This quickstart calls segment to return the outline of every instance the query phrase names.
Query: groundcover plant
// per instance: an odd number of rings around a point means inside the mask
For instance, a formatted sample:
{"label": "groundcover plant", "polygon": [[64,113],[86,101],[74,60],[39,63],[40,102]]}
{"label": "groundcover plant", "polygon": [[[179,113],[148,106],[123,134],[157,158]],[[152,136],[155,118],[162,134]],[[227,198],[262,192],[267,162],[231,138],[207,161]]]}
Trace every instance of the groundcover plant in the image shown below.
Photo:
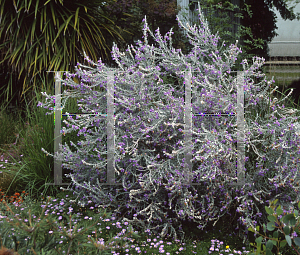
{"label": "groundcover plant", "polygon": [[[190,43],[195,47],[189,55],[183,55],[180,49],[172,49],[172,29],[162,38],[157,28],[155,37],[149,29],[145,18],[143,42],[138,42],[139,48],[128,47],[127,53],[121,53],[114,43],[112,54],[119,68],[108,68],[99,60],[97,64],[85,58],[97,68],[77,64],[76,74],[68,74],[64,84],[74,88],[61,94],[63,105],[69,97],[85,97],[77,102],[84,113],[97,112],[102,113],[107,111],[106,90],[110,81],[114,83],[115,95],[115,162],[116,182],[123,185],[102,185],[106,180],[106,167],[107,161],[105,119],[97,115],[91,116],[87,115],[64,121],[68,128],[63,127],[61,134],[79,130],[78,135],[83,133],[86,139],[76,145],[71,142],[78,152],[72,152],[67,144],[60,146],[62,152],[54,155],[42,149],[46,154],[64,162],[62,166],[74,171],[69,176],[72,180],[71,187],[66,188],[77,195],[77,202],[82,206],[88,205],[88,201],[93,201],[97,206],[114,208],[117,220],[130,222],[134,226],[162,237],[169,235],[177,239],[177,232],[183,241],[182,220],[187,220],[199,223],[198,228],[203,229],[209,221],[218,221],[237,202],[236,211],[241,215],[237,223],[237,229],[247,234],[247,228],[256,224],[265,223],[267,217],[264,207],[270,200],[279,199],[279,203],[287,203],[293,206],[299,199],[299,186],[294,182],[299,166],[299,124],[293,115],[297,111],[278,104],[290,95],[277,102],[276,97],[272,102],[268,96],[270,86],[273,81],[268,81],[260,69],[264,63],[264,59],[253,57],[253,64],[249,66],[246,60],[241,63],[234,62],[241,51],[235,44],[227,47],[224,43],[220,43],[218,35],[211,34],[207,23],[203,17],[199,6],[199,18],[202,26],[184,27],[178,19],[180,26],[187,30]],[[213,119],[214,125],[209,129],[203,125],[209,122],[203,117],[193,116],[193,158],[192,182],[202,184],[195,186],[187,183],[187,177],[184,172],[186,146],[182,144],[185,136],[184,103],[182,95],[186,82],[185,71],[189,72],[193,87],[192,104],[193,112],[237,112],[237,78],[235,70],[242,69],[245,106],[245,143],[246,147],[245,184],[234,188],[229,184],[236,179],[232,159],[235,155],[237,125],[235,118]],[[147,31],[156,39],[160,47],[148,46]],[[42,93],[50,102],[37,104],[46,108],[52,104],[55,97]],[[105,87],[105,92],[91,91],[94,86]],[[68,77],[81,77],[81,83],[77,84]],[[248,118],[253,111],[257,113],[255,120]],[[177,80],[177,84],[167,82],[172,78]]]}

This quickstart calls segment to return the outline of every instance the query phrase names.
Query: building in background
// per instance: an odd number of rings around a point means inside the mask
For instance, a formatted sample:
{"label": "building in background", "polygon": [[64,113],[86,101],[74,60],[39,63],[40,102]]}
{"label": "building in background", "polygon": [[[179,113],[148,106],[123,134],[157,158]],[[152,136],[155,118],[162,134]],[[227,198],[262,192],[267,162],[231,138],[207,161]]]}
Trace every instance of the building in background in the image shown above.
{"label": "building in background", "polygon": [[[276,31],[278,34],[269,44],[269,54],[270,58],[282,58],[280,57],[291,58],[300,57],[300,20],[285,20],[281,17],[279,12],[274,7],[274,11],[277,17],[277,22],[276,24],[278,28]],[[300,12],[300,4],[298,3],[295,7],[294,12]]]}
{"label": "building in background", "polygon": [[[274,76],[277,85],[281,86],[283,92],[285,88],[287,88],[291,86],[296,88],[300,86],[300,20],[283,20],[278,11],[274,8],[277,18],[277,24],[278,29],[275,32],[279,34],[269,43],[269,58],[266,62],[266,66],[265,70],[268,72],[270,77]],[[295,13],[300,12],[300,3],[297,3],[294,10]],[[294,2],[290,3],[293,4]]]}

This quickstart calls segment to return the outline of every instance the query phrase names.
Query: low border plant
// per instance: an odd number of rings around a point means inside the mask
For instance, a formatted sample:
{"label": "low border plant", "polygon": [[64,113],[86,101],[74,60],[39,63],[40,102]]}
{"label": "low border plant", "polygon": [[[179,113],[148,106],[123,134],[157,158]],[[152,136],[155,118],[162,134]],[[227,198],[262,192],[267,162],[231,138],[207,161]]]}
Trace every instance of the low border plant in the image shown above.
{"label": "low border plant", "polygon": [[[280,252],[280,248],[284,248],[287,244],[291,247],[300,255],[299,251],[300,245],[300,237],[296,237],[300,234],[300,224],[297,210],[288,214],[284,213],[279,204],[276,210],[274,210],[276,204],[278,200],[277,198],[275,201],[271,201],[269,207],[265,206],[265,211],[269,214],[267,218],[269,221],[267,225],[263,224],[264,235],[260,234],[261,236],[255,239],[256,244],[250,243],[253,247],[257,248],[256,253],[251,253],[250,255],[264,254],[269,255],[273,255],[272,251],[273,245],[277,246],[277,254],[283,254],[278,252]],[[248,228],[251,232],[259,233],[260,226],[258,226],[253,229],[252,227]],[[261,247],[263,239],[270,239],[263,244],[263,250]],[[274,233],[269,233],[269,238],[266,234],[266,229]],[[297,206],[300,210],[300,201]],[[282,235],[285,240],[282,240]],[[293,245],[293,241],[296,246]],[[295,221],[297,217],[297,222]]]}
{"label": "low border plant", "polygon": [[[232,242],[226,242],[225,250],[221,249],[224,243],[214,238],[210,239],[211,247],[207,241],[200,240],[198,241],[189,241],[182,243],[178,240],[168,242],[168,239],[158,241],[159,237],[154,238],[145,233],[140,234],[127,224],[127,229],[122,229],[121,224],[115,220],[111,213],[105,210],[101,212],[96,210],[92,206],[87,210],[83,210],[79,214],[80,208],[75,204],[71,203],[68,196],[65,192],[59,193],[59,198],[48,197],[46,201],[35,201],[26,194],[28,193],[22,192],[21,197],[18,201],[10,202],[3,200],[0,206],[0,237],[2,247],[7,247],[16,251],[20,254],[48,254],[46,255],[58,254],[138,254],[146,252],[150,254],[157,254],[157,252],[167,254],[210,254],[214,255],[219,254],[232,254],[228,244],[232,247]],[[207,235],[212,236],[211,231]],[[100,232],[100,237],[96,234]],[[224,236],[221,232],[219,236]],[[243,254],[248,253],[245,250]]]}
{"label": "low border plant", "polygon": [[[101,229],[105,232],[105,228],[110,229],[114,227],[104,221],[104,223],[100,223],[100,220],[110,215],[110,213],[97,214],[99,220],[86,215],[83,221],[79,220],[80,215],[76,214],[71,214],[73,210],[71,206],[66,214],[63,210],[65,209],[64,203],[68,203],[65,199],[61,199],[60,203],[55,206],[51,203],[57,202],[55,198],[48,197],[46,202],[41,205],[25,198],[24,203],[28,205],[25,207],[16,202],[10,207],[5,200],[2,201],[0,218],[6,220],[1,222],[1,245],[17,250],[19,253],[24,254],[31,251],[36,255],[36,251],[40,251],[44,254],[61,254],[66,252],[66,254],[76,253],[81,254],[91,254],[98,254],[100,250],[102,254],[111,254],[112,246],[120,244],[120,247],[125,247],[124,242],[129,236],[140,237],[132,229],[131,225],[126,229],[123,229],[115,238],[110,235],[110,239],[106,241],[97,238],[97,227],[93,227],[102,224]],[[69,225],[68,230],[64,224],[65,222]],[[57,222],[55,215],[60,215]],[[90,220],[88,225],[84,220]],[[51,213],[49,208],[54,209]],[[117,223],[116,228],[120,228]],[[6,206],[6,210],[2,207]],[[126,230],[129,231],[125,234]]]}

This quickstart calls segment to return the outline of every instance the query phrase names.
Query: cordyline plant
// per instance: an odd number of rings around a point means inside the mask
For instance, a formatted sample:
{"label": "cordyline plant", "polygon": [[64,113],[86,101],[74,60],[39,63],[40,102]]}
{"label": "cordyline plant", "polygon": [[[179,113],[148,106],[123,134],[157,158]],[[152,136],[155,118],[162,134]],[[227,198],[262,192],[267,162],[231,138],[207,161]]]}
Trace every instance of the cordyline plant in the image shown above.
{"label": "cordyline plant", "polygon": [[[209,130],[203,126],[208,123],[204,116],[193,116],[193,161],[192,182],[202,184],[197,186],[188,185],[184,169],[184,154],[187,149],[183,146],[184,132],[184,100],[180,95],[184,94],[185,71],[190,71],[193,88],[192,103],[193,113],[204,112],[237,112],[237,78],[233,70],[240,49],[234,44],[226,48],[224,43],[220,44],[218,35],[212,35],[199,7],[199,17],[202,26],[184,27],[179,20],[180,26],[187,30],[190,43],[195,47],[187,57],[172,47],[172,30],[162,38],[157,28],[156,38],[148,28],[145,16],[144,35],[144,44],[140,41],[137,50],[132,45],[126,50],[128,54],[120,53],[115,43],[112,52],[114,59],[119,65],[118,69],[107,68],[99,60],[97,64],[86,58],[95,68],[77,64],[76,73],[81,79],[81,84],[77,84],[70,79],[66,79],[64,84],[74,87],[73,91],[64,92],[62,96],[63,110],[65,101],[70,97],[84,97],[78,103],[84,113],[98,112],[105,113],[107,106],[105,98],[106,92],[92,91],[92,87],[99,86],[107,89],[108,71],[114,71],[115,109],[115,160],[116,182],[123,185],[100,185],[106,181],[106,172],[105,119],[100,116],[85,116],[75,120],[69,117],[61,133],[68,133],[79,129],[78,135],[84,134],[85,140],[77,144],[71,143],[78,151],[73,153],[67,144],[55,156],[41,148],[46,153],[63,162],[62,166],[74,172],[68,175],[72,180],[73,187],[68,189],[78,196],[81,206],[87,205],[89,198],[102,208],[113,207],[119,220],[125,220],[147,231],[161,236],[172,235],[177,239],[177,230],[184,236],[180,220],[192,220],[199,223],[198,228],[203,229],[209,221],[215,220],[215,224],[227,212],[234,202],[240,203],[237,210],[241,215],[236,229],[242,231],[256,223],[265,223],[266,219],[263,204],[271,199],[278,198],[280,202],[295,204],[299,195],[297,186],[291,182],[295,179],[299,157],[299,136],[296,116],[291,116],[296,110],[286,109],[270,99],[267,94],[272,81],[267,81],[265,75],[259,71],[265,59],[254,58],[251,67],[245,59],[241,64],[244,76],[245,128],[246,160],[245,184],[240,187],[233,188],[228,184],[237,178],[228,170],[234,169],[233,163],[227,158],[235,156],[234,148],[236,141],[237,125],[235,118],[229,117],[220,122],[214,116],[215,125]],[[160,47],[148,46],[147,31],[156,39]],[[47,99],[52,98],[44,108],[50,105],[55,97],[42,93]],[[177,78],[178,85],[166,82]],[[228,165],[222,170],[222,162]],[[247,159],[255,160],[256,166]],[[76,74],[67,74],[68,78]],[[131,49],[136,53],[134,58]],[[166,40],[170,40],[169,48]],[[38,106],[44,105],[40,101]]]}

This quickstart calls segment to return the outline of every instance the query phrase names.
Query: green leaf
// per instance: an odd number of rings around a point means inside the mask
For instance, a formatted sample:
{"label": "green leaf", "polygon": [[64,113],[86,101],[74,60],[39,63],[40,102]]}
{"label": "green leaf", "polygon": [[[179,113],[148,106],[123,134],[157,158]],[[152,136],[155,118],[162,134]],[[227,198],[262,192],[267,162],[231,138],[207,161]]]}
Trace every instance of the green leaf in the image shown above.
{"label": "green leaf", "polygon": [[37,11],[39,4],[39,0],[36,0],[38,1],[34,4],[36,4],[35,9],[35,18],[36,20]]}
{"label": "green leaf", "polygon": [[54,13],[53,7],[51,4],[51,11],[54,25],[56,26],[55,14]]}
{"label": "green leaf", "polygon": [[52,0],[48,0],[44,5],[44,6],[50,2]]}
{"label": "green leaf", "polygon": [[53,47],[55,42],[56,42],[56,40],[60,34],[64,27],[64,24],[62,24],[59,29],[57,33],[57,35],[52,43],[52,47]]}
{"label": "green leaf", "polygon": [[290,220],[290,224],[291,226],[295,226],[296,224],[296,220],[294,215],[292,213],[292,218]]}
{"label": "green leaf", "polygon": [[28,40],[29,34],[29,32],[26,36],[26,38],[24,42],[24,46],[23,51],[25,50]]}
{"label": "green leaf", "polygon": [[[36,24],[36,19],[35,19],[32,24],[31,35],[31,39],[30,37],[31,44],[34,40],[34,36]],[[25,48],[24,49],[25,51]]]}
{"label": "green leaf", "polygon": [[15,58],[20,54],[19,52],[22,47],[22,45],[21,43],[12,54],[11,57],[11,62],[14,62]]}
{"label": "green leaf", "polygon": [[71,15],[64,24],[65,24],[64,34],[65,36],[65,32],[67,28],[68,24],[73,17],[73,15]]}
{"label": "green leaf", "polygon": [[[20,60],[22,56],[22,54],[19,54],[19,56],[16,62],[16,65],[21,62]],[[24,49],[26,45],[26,40],[25,42],[25,44]],[[21,72],[20,71],[20,73],[21,73]]]}
{"label": "green leaf", "polygon": [[46,63],[47,61],[47,51],[46,46],[47,48],[46,44],[43,44],[42,52],[43,60],[45,61],[40,61],[40,69],[41,71],[41,66],[43,62]]}
{"label": "green leaf", "polygon": [[29,4],[28,5],[27,10],[29,10],[32,3],[32,0],[30,0]]}
{"label": "green leaf", "polygon": [[34,70],[36,70],[36,64],[38,52],[38,47],[36,47],[36,51],[34,63]]}
{"label": "green leaf", "polygon": [[266,244],[266,248],[272,250],[273,246],[273,242],[270,240],[268,240]]}
{"label": "green leaf", "polygon": [[251,226],[250,228],[249,226],[248,231],[255,232],[253,228]]}
{"label": "green leaf", "polygon": [[275,226],[273,222],[269,222],[268,221],[267,226],[268,231],[273,231],[275,228]]}
{"label": "green leaf", "polygon": [[263,226],[264,233],[266,233],[266,225],[264,223]]}
{"label": "green leaf", "polygon": [[296,222],[295,218],[293,214],[288,214],[283,217],[282,218],[284,223],[286,224],[290,224],[291,226],[295,226]]}
{"label": "green leaf", "polygon": [[274,240],[270,240],[273,244],[275,247],[278,241],[278,239]]}
{"label": "green leaf", "polygon": [[[2,21],[3,14],[4,6],[3,4],[0,12],[0,15]],[[3,31],[0,31],[0,35],[2,32]]]}
{"label": "green leaf", "polygon": [[286,242],[288,241],[284,240],[280,242],[280,248],[286,247],[284,246],[288,243]]}
{"label": "green leaf", "polygon": [[273,236],[274,238],[278,238],[279,232],[278,234],[278,230],[273,232]]}
{"label": "green leaf", "polygon": [[291,237],[289,235],[285,235],[285,238],[287,242],[289,245],[290,247],[291,245]]}
{"label": "green leaf", "polygon": [[277,215],[282,215],[283,214],[283,210],[278,206],[277,210],[276,211]]}
{"label": "green leaf", "polygon": [[294,239],[293,239],[295,243],[299,248],[300,246],[300,238],[298,237],[294,237]]}
{"label": "green leaf", "polygon": [[273,209],[266,206],[265,207],[266,212],[270,215],[271,215],[275,212],[272,210]]}
{"label": "green leaf", "polygon": [[272,215],[268,215],[267,217],[270,222],[275,222],[276,221],[276,217]]}
{"label": "green leaf", "polygon": [[[42,9],[41,13],[40,22],[40,31],[42,31],[43,17],[45,13],[44,14]],[[45,9],[44,8],[44,10],[45,10]],[[35,20],[36,20],[36,19],[35,18]]]}
{"label": "green leaf", "polygon": [[80,7],[78,7],[75,14],[75,19],[74,28],[75,30],[77,22],[78,18],[78,14],[80,9]]}
{"label": "green leaf", "polygon": [[266,255],[273,255],[272,251],[271,250],[267,248],[266,251]]}
{"label": "green leaf", "polygon": [[296,210],[295,209],[294,213],[297,218],[298,215],[298,211]]}
{"label": "green leaf", "polygon": [[285,235],[289,235],[290,234],[290,230],[289,226],[286,226],[283,228]]}
{"label": "green leaf", "polygon": [[263,237],[261,236],[257,238],[256,237],[255,242],[259,245],[260,245],[262,241]]}

